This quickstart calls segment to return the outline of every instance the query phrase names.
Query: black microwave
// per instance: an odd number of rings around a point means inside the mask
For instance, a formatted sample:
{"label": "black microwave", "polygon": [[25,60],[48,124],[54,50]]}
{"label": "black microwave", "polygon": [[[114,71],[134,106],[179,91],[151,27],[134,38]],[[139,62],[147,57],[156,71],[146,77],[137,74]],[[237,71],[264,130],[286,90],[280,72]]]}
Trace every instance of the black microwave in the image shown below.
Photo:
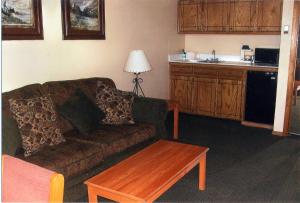
{"label": "black microwave", "polygon": [[266,48],[256,48],[255,51],[255,60],[254,62],[258,64],[261,64],[274,65],[278,66],[279,62],[279,59],[280,49]]}

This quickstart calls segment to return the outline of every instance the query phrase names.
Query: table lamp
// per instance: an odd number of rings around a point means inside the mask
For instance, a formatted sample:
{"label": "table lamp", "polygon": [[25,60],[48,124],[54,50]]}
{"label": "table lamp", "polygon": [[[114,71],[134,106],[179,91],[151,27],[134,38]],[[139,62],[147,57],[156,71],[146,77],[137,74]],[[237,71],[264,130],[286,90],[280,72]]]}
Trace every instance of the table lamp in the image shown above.
{"label": "table lamp", "polygon": [[138,96],[142,96],[145,97],[145,96],[140,84],[143,82],[143,79],[138,76],[143,72],[146,72],[151,70],[151,68],[146,56],[143,50],[134,50],[132,51],[131,51],[128,58],[127,63],[124,69],[124,71],[128,72],[133,73],[135,74],[135,78],[133,80],[134,85],[133,92],[135,94]]}

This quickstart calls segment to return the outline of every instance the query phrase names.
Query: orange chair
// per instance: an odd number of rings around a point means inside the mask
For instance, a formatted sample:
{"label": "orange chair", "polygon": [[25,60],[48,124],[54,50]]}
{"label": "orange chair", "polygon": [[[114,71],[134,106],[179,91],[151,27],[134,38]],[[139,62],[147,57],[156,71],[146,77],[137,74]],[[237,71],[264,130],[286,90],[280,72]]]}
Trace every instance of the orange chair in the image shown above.
{"label": "orange chair", "polygon": [[2,201],[5,202],[57,202],[55,203],[63,202],[64,179],[63,175],[54,172],[38,166],[16,158],[8,155],[2,155]]}

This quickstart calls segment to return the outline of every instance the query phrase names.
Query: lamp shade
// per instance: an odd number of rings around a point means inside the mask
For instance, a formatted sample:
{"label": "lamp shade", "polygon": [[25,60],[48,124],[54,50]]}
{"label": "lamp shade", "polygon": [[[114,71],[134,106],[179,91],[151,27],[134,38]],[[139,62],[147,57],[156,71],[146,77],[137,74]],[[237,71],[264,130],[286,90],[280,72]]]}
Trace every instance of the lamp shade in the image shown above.
{"label": "lamp shade", "polygon": [[151,70],[151,67],[143,50],[134,50],[130,52],[124,71],[133,73],[137,73],[146,72]]}

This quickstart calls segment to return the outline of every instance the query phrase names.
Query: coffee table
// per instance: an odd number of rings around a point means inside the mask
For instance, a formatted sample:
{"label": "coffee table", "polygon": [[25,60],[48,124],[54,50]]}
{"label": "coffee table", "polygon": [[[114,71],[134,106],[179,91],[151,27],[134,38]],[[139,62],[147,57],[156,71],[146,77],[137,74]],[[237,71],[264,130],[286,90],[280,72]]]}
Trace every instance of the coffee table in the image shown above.
{"label": "coffee table", "polygon": [[160,140],[130,157],[84,182],[88,188],[89,202],[97,202],[97,196],[99,196],[119,202],[153,202],[193,168],[199,164],[199,190],[205,190],[206,172],[206,153],[209,149],[207,147],[203,147],[169,141]]}

